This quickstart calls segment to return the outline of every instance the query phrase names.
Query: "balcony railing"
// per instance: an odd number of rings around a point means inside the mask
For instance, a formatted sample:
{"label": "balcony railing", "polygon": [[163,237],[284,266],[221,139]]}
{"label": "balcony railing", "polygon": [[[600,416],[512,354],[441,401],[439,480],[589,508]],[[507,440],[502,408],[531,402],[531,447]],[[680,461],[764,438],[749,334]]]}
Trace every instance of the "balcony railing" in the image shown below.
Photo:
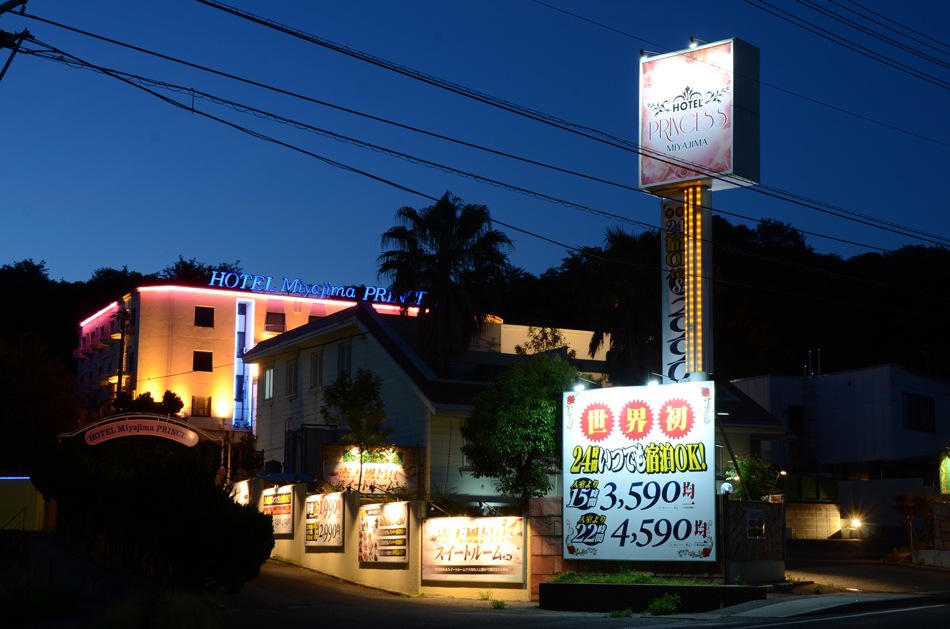
{"label": "balcony railing", "polygon": [[278,334],[282,333],[286,331],[286,325],[283,323],[265,323],[264,328],[264,332],[269,333]]}

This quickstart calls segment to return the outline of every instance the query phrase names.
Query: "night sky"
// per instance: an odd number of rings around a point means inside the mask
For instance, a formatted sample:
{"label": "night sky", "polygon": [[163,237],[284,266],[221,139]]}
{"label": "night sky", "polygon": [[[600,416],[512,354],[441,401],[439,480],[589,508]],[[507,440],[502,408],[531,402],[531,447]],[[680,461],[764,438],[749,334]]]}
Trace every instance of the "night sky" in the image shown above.
{"label": "night sky", "polygon": [[[950,2],[926,1],[706,2],[581,2],[516,0],[467,2],[358,1],[337,2],[232,0],[235,7],[427,75],[636,143],[640,48],[662,53],[687,47],[690,35],[712,42],[737,36],[761,49],[762,180],[770,195],[794,195],[928,233],[925,241],[845,220],[748,189],[715,193],[714,209],[791,223],[800,229],[885,249],[950,242],[950,216],[943,180],[950,153],[950,125],[944,110],[950,91],[950,47],[926,38],[946,39]],[[487,204],[496,219],[562,244],[556,244],[500,226],[516,243],[511,262],[536,274],[560,263],[567,246],[601,245],[606,228],[619,224],[632,231],[645,229],[397,158],[235,110],[185,92],[151,89],[186,106],[183,110],[110,76],[21,52],[0,83],[2,226],[0,264],[44,259],[54,280],[84,281],[100,266],[155,272],[182,256],[208,263],[239,261],[245,272],[340,284],[375,284],[379,239],[401,206],[425,207],[431,200],[192,113],[194,109],[434,198],[449,190],[469,203]],[[637,155],[530,120],[189,0],[160,2],[31,0],[26,13],[351,110],[633,188],[637,185]],[[180,86],[500,182],[656,226],[660,201],[648,195],[465,147],[136,52],[10,12],[0,17],[0,29],[18,32],[27,27],[39,42],[95,65]],[[895,29],[895,20],[921,43],[900,39],[933,59],[912,55],[812,10],[813,3],[857,21],[855,10]],[[926,75],[917,79],[757,9],[783,10]],[[806,241],[819,251],[848,257],[875,250],[809,235]],[[863,19],[860,24],[897,36]]]}

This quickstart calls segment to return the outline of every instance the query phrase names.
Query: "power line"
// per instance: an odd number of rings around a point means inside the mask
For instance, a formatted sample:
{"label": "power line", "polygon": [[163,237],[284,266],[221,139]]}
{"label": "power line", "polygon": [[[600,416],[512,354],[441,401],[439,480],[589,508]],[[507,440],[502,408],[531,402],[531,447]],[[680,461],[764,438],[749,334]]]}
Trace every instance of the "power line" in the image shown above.
{"label": "power line", "polygon": [[[110,69],[93,67],[83,62],[74,62],[61,57],[49,57],[39,51],[30,53],[45,59],[64,63],[72,67],[85,68],[122,78],[128,81],[190,95],[224,106],[230,107],[236,111],[249,113],[303,130],[307,130],[336,140],[399,158],[408,161],[498,187],[521,194],[607,218],[655,230],[655,225],[561,199],[468,172],[338,134],[258,109],[189,88]],[[756,219],[706,206],[700,206],[714,212],[756,222]],[[871,248],[872,246],[818,234],[818,236],[849,244]],[[760,258],[782,263],[787,261],[758,254]],[[638,192],[644,191],[607,181],[601,181]],[[860,281],[869,281],[844,275],[831,273],[846,279]],[[541,166],[562,170],[542,163],[532,162]],[[799,265],[804,268],[825,272],[805,265]],[[796,230],[803,234],[814,235],[810,232]],[[717,247],[726,245],[712,243]]]}
{"label": "power line", "polygon": [[[363,117],[466,146],[565,172],[645,194],[650,194],[640,189],[613,182],[607,182],[601,179],[543,164],[484,147],[420,129],[332,104],[234,75],[182,60],[108,38],[32,15],[26,14],[26,17],[117,45],[232,79],[252,85]],[[759,184],[758,188],[752,189],[757,192],[804,207],[824,212],[818,208],[813,207],[809,204],[820,205],[833,211],[828,213],[834,216],[838,216],[834,211],[839,211],[874,222],[890,226],[904,231],[885,230],[905,236],[915,237],[910,234],[914,233],[950,243],[950,239],[944,237],[894,223],[828,204]],[[610,136],[605,136],[614,139],[606,144],[643,155],[638,146]],[[850,244],[884,251],[888,249],[863,245],[846,240],[815,233],[802,231],[802,233],[828,239],[846,244]],[[721,213],[752,221],[762,222],[762,219],[755,219],[736,214],[720,211]],[[581,132],[582,136],[599,141],[603,140]],[[943,245],[924,238],[919,238],[927,243]],[[659,161],[670,164],[674,162],[653,157]],[[571,131],[555,123],[556,128]],[[772,190],[776,194],[768,194],[763,190]],[[637,148],[631,149],[621,145],[624,144]],[[694,164],[689,164],[696,169],[702,169]],[[788,195],[788,199],[780,195]],[[526,113],[533,111],[525,109]],[[797,199],[802,202],[798,202],[791,199]]]}
{"label": "power line", "polygon": [[[756,4],[751,0],[742,0],[748,4],[803,29],[850,50],[909,75],[944,89],[950,90],[950,83],[902,63],[886,58],[882,55],[870,49],[850,41],[827,30],[811,24],[807,21],[762,0],[758,0],[764,7]],[[774,10],[765,9],[769,7]],[[205,0],[197,0],[201,2]]]}
{"label": "power line", "polygon": [[[412,189],[392,181],[329,159],[230,122],[175,101],[108,70],[89,63],[37,40],[34,40],[36,44],[44,46],[56,53],[67,56],[82,64],[146,92],[174,106],[216,121],[257,138],[272,142],[310,156],[335,167],[368,177],[380,182],[417,195],[432,201],[438,201],[435,197]],[[608,261],[658,272],[664,271],[661,267],[608,258],[594,254],[588,250],[568,245],[492,218],[491,220],[505,227],[578,252],[584,255]],[[712,282],[811,299],[855,306],[860,306],[852,302],[786,291],[769,287],[764,287],[712,278]],[[906,315],[911,314],[874,305],[860,305],[864,308]]]}
{"label": "power line", "polygon": [[[935,39],[891,19],[851,0],[846,0],[851,4],[863,10],[903,29],[920,36],[940,46],[950,49],[950,47],[945,43]],[[878,22],[875,22],[909,39],[914,39],[894,29],[886,26]],[[915,40],[922,45],[929,46],[929,44]],[[838,3],[831,1],[838,6],[843,6]],[[870,18],[864,18],[874,22]]]}
{"label": "power line", "polygon": [[[707,172],[705,168],[687,161],[666,156],[660,157],[640,146],[604,132],[544,114],[421,72],[348,47],[230,6],[215,0],[196,0],[201,3],[273,29],[420,81],[508,111],[569,132],[668,164],[688,167],[714,179],[731,182],[729,177]],[[927,238],[915,234],[918,230],[901,226],[900,230],[885,226],[887,222],[831,205],[811,200],[803,202],[804,197],[794,195],[769,186],[759,185],[748,189],[755,192],[823,213],[934,244],[943,245],[932,238],[950,242],[950,238],[935,236]]]}
{"label": "power line", "polygon": [[[857,113],[804,95],[755,78],[742,75],[746,79],[754,80],[761,85],[794,97],[829,109],[843,114],[929,142],[945,147],[950,148],[950,143],[941,142],[935,138],[915,133],[875,119],[861,115]],[[585,17],[545,3],[540,0],[529,0],[532,2],[591,24],[666,51],[672,51],[667,47],[644,39],[637,36]]]}
{"label": "power line", "polygon": [[919,58],[924,60],[946,68],[950,68],[950,64],[940,60],[928,54],[919,51],[908,45],[899,42],[870,28],[864,26],[831,10],[816,4],[808,0],[795,0],[799,3],[844,25],[852,28],[883,42]]}

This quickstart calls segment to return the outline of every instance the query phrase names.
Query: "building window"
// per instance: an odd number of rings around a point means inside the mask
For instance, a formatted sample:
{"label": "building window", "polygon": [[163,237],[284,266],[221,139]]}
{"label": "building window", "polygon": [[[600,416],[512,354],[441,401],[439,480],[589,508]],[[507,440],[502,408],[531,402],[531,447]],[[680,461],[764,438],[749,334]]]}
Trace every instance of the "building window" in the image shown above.
{"label": "building window", "polygon": [[308,315],[308,323],[312,323],[321,319],[325,317],[322,316],[312,315]]}
{"label": "building window", "polygon": [[285,394],[288,395],[293,395],[297,393],[297,359],[286,361],[286,371]]}
{"label": "building window", "polygon": [[130,350],[127,354],[125,370],[130,376],[134,370],[135,366],[135,352]]}
{"label": "building window", "polygon": [[351,370],[351,352],[352,346],[350,342],[340,343],[338,347],[338,373],[343,374],[349,377]]}
{"label": "building window", "polygon": [[193,354],[193,371],[198,371],[209,372],[213,371],[213,365],[212,352],[196,350]]}
{"label": "building window", "polygon": [[318,388],[323,386],[323,352],[313,353],[311,357],[311,378],[310,382],[311,388]]}
{"label": "building window", "polygon": [[273,371],[273,367],[267,368],[264,373],[264,400],[273,400]]}
{"label": "building window", "polygon": [[935,405],[934,398],[903,392],[903,426],[907,429],[920,431],[924,432],[935,433]]}
{"label": "building window", "polygon": [[199,417],[211,417],[211,396],[192,396],[192,416]]}
{"label": "building window", "polygon": [[129,311],[129,320],[128,322],[129,328],[134,327],[134,326],[136,322],[136,308],[131,308]]}
{"label": "building window", "polygon": [[267,312],[265,320],[265,332],[278,333],[282,333],[286,330],[285,321],[285,314],[281,313]]}
{"label": "building window", "polygon": [[195,306],[195,316],[194,325],[197,327],[207,327],[214,328],[214,308],[212,307]]}

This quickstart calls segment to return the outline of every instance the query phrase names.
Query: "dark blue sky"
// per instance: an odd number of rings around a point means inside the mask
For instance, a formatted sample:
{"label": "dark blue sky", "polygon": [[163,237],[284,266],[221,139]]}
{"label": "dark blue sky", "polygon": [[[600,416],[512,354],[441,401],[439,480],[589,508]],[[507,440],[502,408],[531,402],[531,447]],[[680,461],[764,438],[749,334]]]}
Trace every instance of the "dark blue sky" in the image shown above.
{"label": "dark blue sky", "polygon": [[[234,0],[234,6],[340,44],[541,112],[637,142],[637,64],[641,48],[663,52],[685,48],[691,35],[710,41],[739,37],[761,49],[763,185],[950,239],[950,219],[943,181],[950,153],[950,125],[943,110],[949,89],[899,72],[789,24],[743,1],[701,2],[548,2],[623,33],[612,31],[528,0],[460,2],[255,2]],[[431,201],[181,110],[114,78],[29,55],[19,55],[0,84],[2,225],[0,263],[44,259],[54,279],[85,280],[98,267],[122,267],[153,273],[182,256],[210,263],[239,260],[246,272],[339,284],[374,283],[379,240],[401,206],[423,207]],[[31,0],[27,13],[347,108],[632,187],[637,183],[637,155],[525,119],[188,0],[160,2]],[[39,41],[94,64],[190,88],[505,183],[654,225],[659,222],[657,198],[491,155],[194,70],[10,13],[0,16],[0,30],[28,29]],[[448,189],[467,202],[487,204],[496,219],[572,246],[598,245],[614,221],[395,158],[196,99],[196,109],[437,198]],[[891,249],[919,241],[816,212],[748,189],[716,193],[715,209],[790,222],[801,229]],[[815,1],[842,14],[864,7],[944,42],[950,7],[944,1]],[[950,49],[931,42],[917,46],[945,66],[906,54],[811,11],[807,2],[770,3],[941,80],[950,82]],[[535,274],[560,263],[565,248],[506,229],[516,246],[511,262]],[[810,236],[806,240],[821,252],[851,256],[868,250]],[[156,90],[191,107],[192,95]],[[858,117],[891,125],[921,138]]]}

